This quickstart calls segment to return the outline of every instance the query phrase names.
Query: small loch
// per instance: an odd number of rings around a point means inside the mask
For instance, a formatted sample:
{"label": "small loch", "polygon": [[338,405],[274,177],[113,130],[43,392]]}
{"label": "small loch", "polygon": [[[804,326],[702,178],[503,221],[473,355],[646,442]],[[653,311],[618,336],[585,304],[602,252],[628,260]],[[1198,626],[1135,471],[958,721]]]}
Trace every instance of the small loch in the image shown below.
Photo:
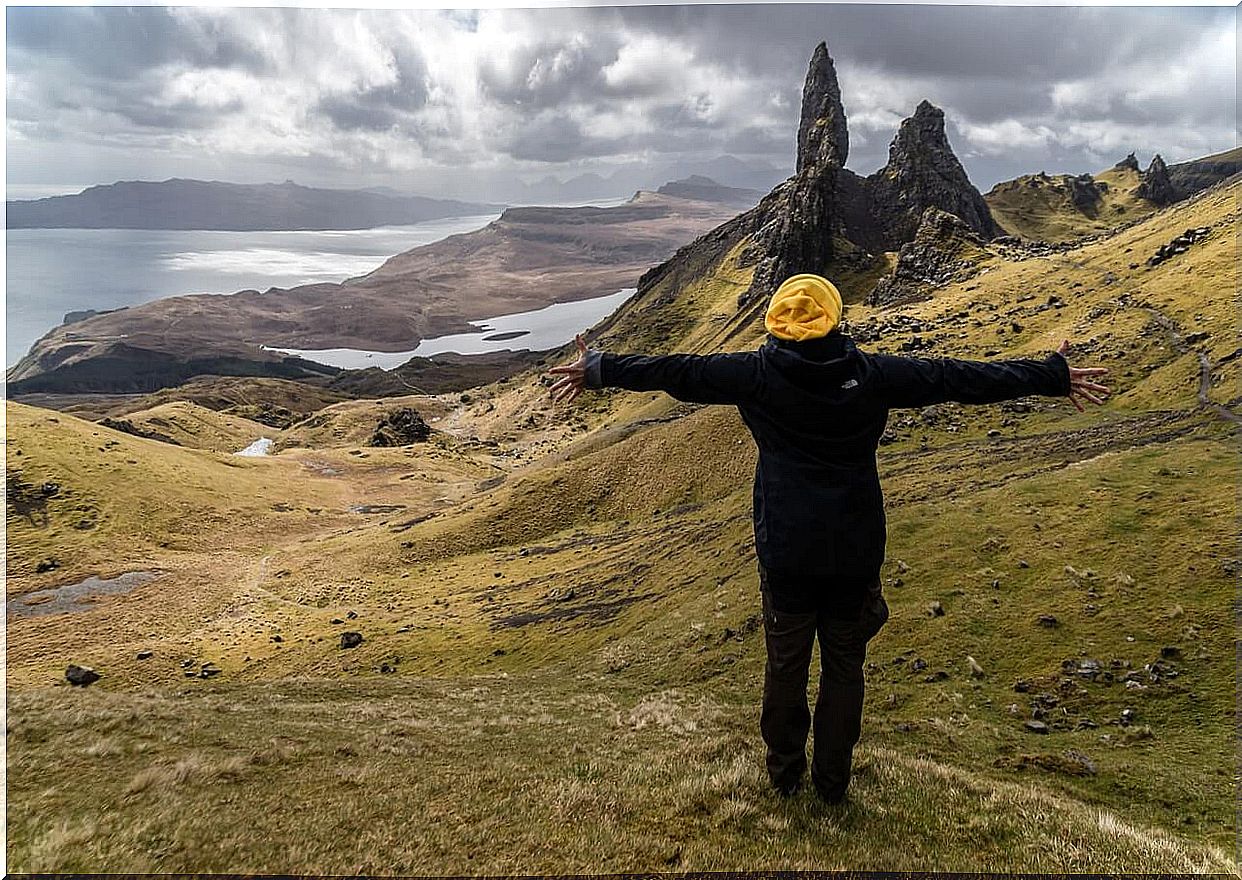
{"label": "small loch", "polygon": [[13,597],[7,603],[7,614],[16,617],[29,617],[91,610],[94,606],[93,598],[100,595],[122,594],[150,581],[159,575],[159,571],[134,571],[127,572],[110,579],[101,579],[93,575],[80,582],[37,591]]}
{"label": "small loch", "polygon": [[280,352],[323,364],[346,369],[364,369],[370,367],[392,370],[404,364],[414,357],[427,357],[448,352],[470,355],[506,350],[541,351],[556,348],[572,340],[575,334],[585,330],[610,315],[636,292],[636,288],[626,288],[609,295],[571,302],[553,304],[537,310],[498,316],[469,323],[477,327],[477,331],[423,339],[416,348],[407,351],[387,352],[350,349],[291,349],[262,346],[266,350]]}

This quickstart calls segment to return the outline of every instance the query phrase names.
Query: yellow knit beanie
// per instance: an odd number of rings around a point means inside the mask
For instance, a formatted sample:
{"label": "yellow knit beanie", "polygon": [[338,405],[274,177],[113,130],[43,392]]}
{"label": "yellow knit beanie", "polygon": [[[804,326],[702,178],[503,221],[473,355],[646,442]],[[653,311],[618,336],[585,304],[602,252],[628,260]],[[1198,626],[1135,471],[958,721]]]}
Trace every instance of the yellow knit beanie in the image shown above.
{"label": "yellow knit beanie", "polygon": [[768,331],[779,338],[796,341],[818,338],[827,335],[838,325],[842,314],[843,306],[840,294],[832,283],[820,276],[812,274],[800,274],[791,277],[781,284],[772,297],[765,318],[765,325]]}

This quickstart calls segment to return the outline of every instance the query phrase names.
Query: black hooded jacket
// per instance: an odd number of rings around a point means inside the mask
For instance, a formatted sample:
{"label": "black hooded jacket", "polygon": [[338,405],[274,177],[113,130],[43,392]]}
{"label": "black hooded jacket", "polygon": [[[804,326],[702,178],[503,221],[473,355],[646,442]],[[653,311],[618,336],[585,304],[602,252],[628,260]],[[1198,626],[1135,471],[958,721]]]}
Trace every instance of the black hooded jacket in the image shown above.
{"label": "black hooded jacket", "polygon": [[919,407],[949,400],[980,405],[1035,394],[1065,397],[1071,388],[1066,358],[1055,353],[1043,360],[1021,359],[988,362],[891,356],[860,351],[851,339],[836,330],[818,339],[794,343],[771,335],[759,350],[705,355],[679,354],[654,356],[588,351],[585,382],[587,388],[618,387],[636,391],[661,390],[684,402],[736,405],[758,448],[753,495],[755,550],[773,585],[773,600],[790,612],[818,608],[834,616],[855,614],[869,585],[878,578],[885,551],[886,523],[875,454],[891,408]]}

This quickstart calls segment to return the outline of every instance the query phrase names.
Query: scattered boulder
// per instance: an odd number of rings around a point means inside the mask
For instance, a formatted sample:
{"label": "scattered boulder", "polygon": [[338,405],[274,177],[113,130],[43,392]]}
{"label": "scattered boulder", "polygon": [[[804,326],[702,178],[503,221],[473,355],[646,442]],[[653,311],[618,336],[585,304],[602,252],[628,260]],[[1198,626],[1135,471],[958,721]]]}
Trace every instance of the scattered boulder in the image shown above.
{"label": "scattered boulder", "polygon": [[341,649],[348,649],[356,647],[364,641],[362,634],[352,631],[346,631],[341,634],[340,641],[340,645]]}
{"label": "scattered boulder", "polygon": [[1055,628],[1059,625],[1059,621],[1054,615],[1048,614],[1041,614],[1038,618],[1039,625],[1045,628]]}
{"label": "scattered boulder", "polygon": [[1049,729],[1046,723],[1034,719],[1026,721],[1024,726],[1029,731],[1037,734],[1041,734],[1045,735],[1049,733]]}
{"label": "scattered boulder", "polygon": [[145,650],[137,652],[136,659],[141,660],[150,659],[148,658],[152,657],[154,652],[150,650]]}
{"label": "scattered boulder", "polygon": [[65,677],[72,686],[86,687],[100,679],[100,675],[92,668],[75,664],[69,664],[65,673]]}
{"label": "scattered boulder", "polygon": [[1146,264],[1149,268],[1156,266],[1178,255],[1185,253],[1193,245],[1208,237],[1211,231],[1210,227],[1201,227],[1199,228],[1189,228],[1166,244],[1160,246],[1152,256],[1147,259]]}
{"label": "scattered boulder", "polygon": [[945,612],[941,602],[937,601],[933,601],[927,608],[927,612],[930,616],[935,617],[944,616]]}

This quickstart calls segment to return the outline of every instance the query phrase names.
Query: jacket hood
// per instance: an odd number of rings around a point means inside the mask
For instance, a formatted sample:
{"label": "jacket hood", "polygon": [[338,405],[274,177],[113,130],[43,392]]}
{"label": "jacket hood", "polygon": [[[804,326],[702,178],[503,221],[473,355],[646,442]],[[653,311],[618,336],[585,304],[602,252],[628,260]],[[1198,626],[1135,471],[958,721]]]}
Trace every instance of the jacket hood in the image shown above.
{"label": "jacket hood", "polygon": [[810,340],[798,341],[785,340],[770,334],[760,350],[768,363],[780,373],[784,379],[792,384],[809,391],[839,387],[839,382],[833,381],[853,375],[856,369],[856,346],[852,339],[835,329],[826,336]]}

